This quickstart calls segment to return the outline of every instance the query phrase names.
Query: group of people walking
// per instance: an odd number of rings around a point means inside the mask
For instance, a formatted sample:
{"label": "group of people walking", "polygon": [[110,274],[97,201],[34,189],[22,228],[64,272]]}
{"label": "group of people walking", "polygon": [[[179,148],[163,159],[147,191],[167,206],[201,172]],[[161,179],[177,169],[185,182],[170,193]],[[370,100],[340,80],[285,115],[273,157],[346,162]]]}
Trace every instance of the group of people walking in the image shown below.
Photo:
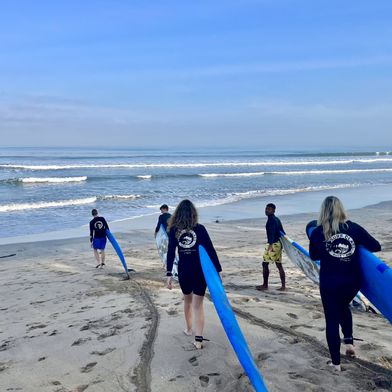
{"label": "group of people walking", "polygon": [[[309,253],[312,260],[320,260],[320,292],[326,320],[326,336],[331,358],[331,364],[336,371],[341,371],[340,360],[340,347],[341,343],[339,327],[341,327],[347,356],[354,356],[352,316],[350,308],[351,302],[361,287],[361,277],[359,263],[359,245],[363,246],[373,253],[382,249],[380,244],[361,226],[347,219],[347,215],[341,202],[337,197],[329,196],[323,201],[317,225],[310,236]],[[172,271],[176,250],[179,258],[178,267],[178,280],[184,298],[185,334],[190,337],[195,332],[194,346],[200,350],[203,346],[204,314],[203,301],[207,286],[201,266],[199,254],[199,245],[203,246],[209,255],[217,271],[221,277],[222,267],[206,228],[198,222],[198,215],[195,205],[189,200],[182,200],[170,216],[167,205],[161,206],[161,212],[155,232],[157,233],[162,223],[169,236],[166,270],[166,287],[172,290]],[[280,236],[285,233],[281,221],[275,216],[276,206],[270,202],[265,209],[267,220],[266,226],[267,242],[263,256],[263,283],[255,288],[261,291],[268,290],[269,264],[275,263],[278,269],[281,282],[279,290],[286,291],[286,278],[282,263],[282,246]],[[97,258],[98,249],[96,244],[94,227],[98,225],[97,214],[90,223],[92,245]],[[99,225],[108,225],[104,219]],[[101,259],[97,259],[97,263],[104,264]]]}

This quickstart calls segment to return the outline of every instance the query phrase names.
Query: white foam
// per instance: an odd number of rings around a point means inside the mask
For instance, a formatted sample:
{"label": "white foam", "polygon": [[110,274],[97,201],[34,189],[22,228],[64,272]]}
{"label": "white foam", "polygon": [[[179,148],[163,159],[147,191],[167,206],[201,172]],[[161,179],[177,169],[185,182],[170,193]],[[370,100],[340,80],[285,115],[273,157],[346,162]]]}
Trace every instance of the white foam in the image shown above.
{"label": "white foam", "polygon": [[137,178],[142,179],[151,179],[152,175],[138,175]]}
{"label": "white foam", "polygon": [[102,196],[97,199],[101,200],[132,200],[141,198],[141,195],[136,194],[130,194],[128,195],[108,195]]}
{"label": "white foam", "polygon": [[127,169],[138,168],[190,168],[213,167],[242,167],[272,166],[323,165],[336,165],[356,163],[367,163],[388,162],[392,162],[392,158],[372,158],[372,159],[316,160],[304,160],[282,161],[277,161],[269,160],[253,162],[216,162],[194,163],[165,163],[143,164],[86,164],[64,165],[27,165],[5,164],[0,165],[0,168],[9,169],[40,170],[55,170],[78,169],[88,169],[123,168]]}
{"label": "white foam", "polygon": [[207,178],[226,177],[246,177],[261,176],[265,174],[264,172],[254,172],[252,173],[219,173],[203,174],[199,174],[199,176]]}
{"label": "white foam", "polygon": [[95,197],[89,197],[91,198],[77,199],[66,200],[58,201],[44,202],[30,203],[12,204],[4,205],[0,205],[0,212],[8,212],[28,210],[48,208],[60,207],[76,205],[89,204],[96,202],[97,198]]}
{"label": "white foam", "polygon": [[295,171],[281,171],[269,172],[265,174],[284,175],[304,175],[313,174],[317,175],[322,174],[348,174],[355,173],[388,172],[392,172],[392,168],[380,168],[376,169],[358,169],[336,170],[317,170]]}
{"label": "white foam", "polygon": [[87,180],[87,176],[82,176],[80,177],[48,177],[44,178],[34,177],[22,178],[18,179],[19,182],[26,183],[61,183],[78,182],[82,182]]}

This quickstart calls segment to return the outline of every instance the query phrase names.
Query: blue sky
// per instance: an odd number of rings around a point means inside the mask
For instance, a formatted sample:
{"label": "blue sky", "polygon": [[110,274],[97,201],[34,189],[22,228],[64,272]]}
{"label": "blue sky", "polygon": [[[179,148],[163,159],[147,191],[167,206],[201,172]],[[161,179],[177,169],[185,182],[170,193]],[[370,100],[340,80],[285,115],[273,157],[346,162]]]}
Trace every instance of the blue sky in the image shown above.
{"label": "blue sky", "polygon": [[372,146],[392,147],[392,4],[391,0],[365,1],[310,0],[174,1],[12,1],[2,0],[0,19],[0,129],[3,146],[128,146],[132,147],[203,146],[226,146],[302,148],[358,148]]}

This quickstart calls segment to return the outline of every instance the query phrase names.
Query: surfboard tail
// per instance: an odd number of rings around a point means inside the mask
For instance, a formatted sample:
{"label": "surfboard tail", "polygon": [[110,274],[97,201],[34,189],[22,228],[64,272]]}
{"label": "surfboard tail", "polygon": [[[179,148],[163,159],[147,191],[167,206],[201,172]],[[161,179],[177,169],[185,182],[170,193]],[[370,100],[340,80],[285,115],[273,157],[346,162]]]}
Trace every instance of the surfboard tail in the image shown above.
{"label": "surfboard tail", "polygon": [[110,231],[111,230],[106,230],[106,235],[116,252],[119,258],[127,276],[129,277],[129,272],[127,264],[125,258],[121,249],[117,241],[114,236]]}
{"label": "surfboard tail", "polygon": [[267,392],[266,386],[254,360],[231,307],[220,278],[207,252],[204,247],[200,245],[199,249],[201,265],[212,300],[227,336],[236,354],[238,359],[256,391],[259,392]]}

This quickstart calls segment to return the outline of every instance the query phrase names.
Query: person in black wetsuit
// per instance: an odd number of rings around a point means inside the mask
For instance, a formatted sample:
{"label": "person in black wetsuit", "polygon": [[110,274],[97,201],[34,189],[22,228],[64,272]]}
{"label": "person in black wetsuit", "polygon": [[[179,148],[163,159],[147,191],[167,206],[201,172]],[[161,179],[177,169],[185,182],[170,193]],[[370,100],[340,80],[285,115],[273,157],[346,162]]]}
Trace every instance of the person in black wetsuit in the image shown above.
{"label": "person in black wetsuit", "polygon": [[170,210],[169,209],[168,205],[164,204],[160,207],[161,214],[158,219],[158,221],[155,230],[155,237],[159,231],[161,224],[166,232],[168,227],[168,222],[171,216],[171,215],[168,211]]}
{"label": "person in black wetsuit", "polygon": [[199,245],[202,245],[206,250],[220,276],[222,269],[217,255],[207,231],[204,226],[198,223],[198,216],[196,208],[190,200],[183,200],[177,207],[172,217],[169,222],[169,240],[167,258],[167,287],[172,290],[172,270],[176,247],[178,250],[179,259],[178,268],[178,278],[180,286],[184,296],[184,310],[186,326],[184,333],[190,337],[192,334],[192,310],[195,317],[195,339],[194,344],[197,349],[202,348],[204,323],[204,314],[203,301],[206,289],[206,283],[200,262],[199,249]]}
{"label": "person in black wetsuit", "polygon": [[105,258],[106,236],[106,231],[109,227],[104,217],[98,216],[98,212],[95,208],[91,211],[93,218],[90,222],[89,227],[90,225],[90,240],[91,246],[94,251],[94,255],[97,263],[96,268],[102,268],[105,264]]}
{"label": "person in black wetsuit", "polygon": [[265,213],[268,218],[266,223],[267,243],[263,256],[263,261],[262,265],[263,269],[263,284],[255,287],[256,289],[261,291],[268,290],[269,268],[269,263],[275,263],[279,271],[281,282],[281,286],[278,290],[282,291],[286,290],[286,283],[285,274],[282,263],[282,244],[280,240],[281,232],[285,233],[280,219],[275,216],[276,206],[272,203],[266,204]]}
{"label": "person in black wetsuit", "polygon": [[337,371],[341,371],[340,360],[340,347],[341,341],[339,331],[339,324],[342,330],[346,347],[346,355],[354,357],[352,314],[349,305],[361,287],[361,274],[359,262],[359,245],[363,246],[373,253],[382,250],[379,242],[375,239],[360,225],[348,220],[343,205],[337,197],[329,196],[323,201],[317,227],[312,232],[310,236],[309,252],[312,260],[320,260],[320,293],[324,309],[326,324],[326,337],[333,365]]}

